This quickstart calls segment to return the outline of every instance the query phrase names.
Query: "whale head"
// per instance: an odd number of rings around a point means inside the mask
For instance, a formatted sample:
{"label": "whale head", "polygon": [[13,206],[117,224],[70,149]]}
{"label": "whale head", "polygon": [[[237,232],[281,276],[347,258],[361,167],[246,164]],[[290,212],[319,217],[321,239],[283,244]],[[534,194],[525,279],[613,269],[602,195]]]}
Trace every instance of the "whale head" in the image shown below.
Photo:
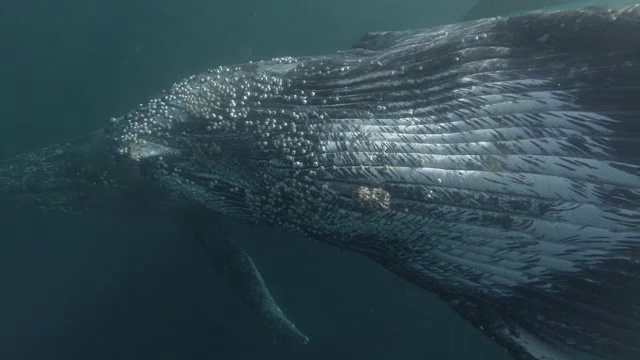
{"label": "whale head", "polygon": [[297,131],[295,126],[300,126],[300,114],[295,105],[287,106],[271,106],[268,102],[279,97],[286,88],[284,81],[286,75],[296,67],[292,60],[281,59],[273,62],[214,69],[204,74],[194,76],[175,84],[168,93],[143,105],[123,117],[112,119],[109,129],[113,143],[113,153],[122,158],[132,166],[137,167],[147,176],[159,182],[172,194],[194,200],[222,213],[247,217],[258,218],[259,207],[263,205],[263,194],[268,193],[274,182],[282,182],[285,178],[275,178],[278,169],[293,169],[296,165],[294,159],[310,151],[314,144],[301,130]]}

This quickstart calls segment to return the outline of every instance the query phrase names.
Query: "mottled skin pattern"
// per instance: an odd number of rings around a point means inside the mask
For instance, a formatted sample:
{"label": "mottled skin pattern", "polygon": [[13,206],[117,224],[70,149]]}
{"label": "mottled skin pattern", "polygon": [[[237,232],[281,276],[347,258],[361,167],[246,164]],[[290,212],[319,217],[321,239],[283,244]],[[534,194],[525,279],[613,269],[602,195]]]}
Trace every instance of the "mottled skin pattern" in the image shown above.
{"label": "mottled skin pattern", "polygon": [[595,9],[535,14],[507,19],[490,19],[411,32],[370,34],[351,50],[327,56],[282,59],[215,69],[175,84],[165,95],[112,122],[113,149],[171,193],[178,193],[216,211],[300,231],[312,238],[363,253],[412,283],[435,292],[519,359],[640,358],[640,122],[640,7],[613,10]]}

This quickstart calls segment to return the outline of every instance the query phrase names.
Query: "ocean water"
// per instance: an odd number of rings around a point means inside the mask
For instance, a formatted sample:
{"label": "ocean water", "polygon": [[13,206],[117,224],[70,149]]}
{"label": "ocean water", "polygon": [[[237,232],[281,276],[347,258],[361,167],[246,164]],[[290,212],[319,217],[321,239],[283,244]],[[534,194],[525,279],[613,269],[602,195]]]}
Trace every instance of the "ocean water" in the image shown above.
{"label": "ocean water", "polygon": [[[236,235],[255,259],[274,296],[296,324],[312,339],[306,347],[287,343],[273,336],[209,268],[197,245],[179,237],[171,227],[140,215],[140,221],[124,226],[98,217],[44,213],[31,209],[16,209],[0,205],[0,360],[205,359],[479,359],[509,359],[508,355],[433,296],[399,279],[362,256],[272,229],[244,228]],[[122,114],[183,77],[214,66],[287,55],[307,55],[325,53],[349,46],[367,31],[396,30],[425,27],[456,21],[474,1],[364,0],[223,0],[158,0],[154,1],[124,0],[25,0],[0,2],[0,82],[0,157],[58,142],[98,128],[110,117]]]}

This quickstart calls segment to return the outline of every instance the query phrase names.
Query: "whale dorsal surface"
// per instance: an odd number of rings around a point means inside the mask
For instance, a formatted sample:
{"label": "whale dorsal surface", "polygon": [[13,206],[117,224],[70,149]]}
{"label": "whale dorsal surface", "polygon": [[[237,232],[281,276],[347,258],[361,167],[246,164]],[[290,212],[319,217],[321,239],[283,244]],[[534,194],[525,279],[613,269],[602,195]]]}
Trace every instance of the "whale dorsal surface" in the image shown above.
{"label": "whale dorsal surface", "polygon": [[[498,16],[505,16],[520,15],[527,12],[539,9],[552,10],[557,10],[563,8],[574,8],[587,6],[598,1],[578,0],[530,0],[526,1],[512,0],[477,0],[475,4],[466,12],[462,18],[465,21]],[[632,3],[628,1],[627,5]]]}
{"label": "whale dorsal surface", "polygon": [[495,18],[410,32],[370,34],[350,50],[323,56],[289,58],[217,68],[178,82],[162,96],[113,121],[109,130],[115,152],[168,192],[181,195],[211,210],[302,232],[308,237],[365,254],[402,278],[435,293],[518,359],[640,359],[640,86],[640,6],[617,9],[587,9],[537,13],[503,19]]}

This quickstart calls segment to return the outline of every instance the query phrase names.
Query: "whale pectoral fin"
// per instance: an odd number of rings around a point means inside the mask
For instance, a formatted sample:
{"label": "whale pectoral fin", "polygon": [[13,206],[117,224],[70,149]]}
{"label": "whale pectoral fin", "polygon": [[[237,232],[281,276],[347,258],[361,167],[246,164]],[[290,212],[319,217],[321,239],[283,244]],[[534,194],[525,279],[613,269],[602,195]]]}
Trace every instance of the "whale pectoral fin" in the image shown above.
{"label": "whale pectoral fin", "polygon": [[242,299],[244,303],[257,311],[266,324],[282,335],[302,344],[307,344],[309,340],[307,336],[300,331],[281,309],[271,294],[251,256],[232,239],[225,237],[214,240],[215,245],[211,246],[211,240],[198,237],[214,268],[223,270],[222,274],[229,285]]}
{"label": "whale pectoral fin", "polygon": [[202,247],[213,269],[222,275],[228,284],[241,298],[244,303],[256,311],[267,326],[275,330],[279,335],[302,344],[308,344],[309,338],[302,333],[280,308],[271,294],[251,256],[234,240],[225,231],[224,226],[212,226],[210,213],[200,214],[195,217],[206,216],[205,220],[200,221],[192,219],[187,223],[192,236]]}

